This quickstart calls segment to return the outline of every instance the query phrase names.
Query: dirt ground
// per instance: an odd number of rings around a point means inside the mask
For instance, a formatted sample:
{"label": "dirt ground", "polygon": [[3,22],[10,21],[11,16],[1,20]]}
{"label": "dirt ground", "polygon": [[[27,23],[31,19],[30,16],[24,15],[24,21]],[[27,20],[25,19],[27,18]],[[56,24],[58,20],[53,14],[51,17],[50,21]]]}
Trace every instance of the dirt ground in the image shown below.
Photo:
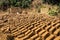
{"label": "dirt ground", "polygon": [[[50,7],[51,9],[57,9],[58,7],[57,6],[52,6],[47,4],[42,4],[42,1],[41,0],[34,0],[34,2],[32,3],[32,7],[28,9],[15,8],[15,7],[11,7],[11,9],[10,9],[8,7],[7,12],[3,12],[0,10],[0,40],[60,40],[60,13],[57,18],[57,16],[50,16],[48,15],[48,11]],[[37,9],[36,6],[38,6]],[[38,5],[39,5],[39,6]],[[39,9],[40,9],[40,10]]]}
{"label": "dirt ground", "polygon": [[9,13],[11,14],[5,13],[6,14],[3,13],[1,14],[0,15],[0,40],[60,40],[60,19],[58,17],[54,16],[49,16],[44,14],[40,14],[34,13],[36,14],[29,14],[31,13],[27,14],[28,13],[22,14],[17,13],[13,14],[15,13]]}

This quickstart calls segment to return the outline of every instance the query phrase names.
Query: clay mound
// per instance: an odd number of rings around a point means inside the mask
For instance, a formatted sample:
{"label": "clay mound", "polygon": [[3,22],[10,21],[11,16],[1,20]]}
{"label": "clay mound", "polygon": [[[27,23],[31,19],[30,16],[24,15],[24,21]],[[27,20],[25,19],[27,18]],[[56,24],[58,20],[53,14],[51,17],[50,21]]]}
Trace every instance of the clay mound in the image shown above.
{"label": "clay mound", "polygon": [[60,19],[56,17],[52,16],[53,17],[41,14],[18,14],[20,15],[16,14],[8,14],[6,15],[1,16],[0,25],[1,26],[0,29],[3,33],[7,34],[11,33],[10,34],[14,36],[15,40],[60,40]]}

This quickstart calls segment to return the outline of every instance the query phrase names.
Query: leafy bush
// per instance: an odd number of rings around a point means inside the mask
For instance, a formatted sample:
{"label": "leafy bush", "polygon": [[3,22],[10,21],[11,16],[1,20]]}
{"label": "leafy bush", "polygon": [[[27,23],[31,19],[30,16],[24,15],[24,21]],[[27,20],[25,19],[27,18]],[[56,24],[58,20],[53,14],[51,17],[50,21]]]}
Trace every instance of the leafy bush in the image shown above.
{"label": "leafy bush", "polygon": [[44,4],[45,3],[56,5],[55,4],[59,5],[60,4],[60,0],[43,0]]}
{"label": "leafy bush", "polygon": [[51,11],[53,10],[49,11],[49,13],[48,14],[52,16],[58,15],[59,14],[55,11]]}
{"label": "leafy bush", "polygon": [[25,8],[29,7],[33,0],[1,0],[3,1],[0,0],[0,9],[1,7],[6,9],[7,8],[12,6],[16,7],[20,7]]}
{"label": "leafy bush", "polygon": [[29,7],[32,1],[33,0],[25,0],[21,1],[21,2],[20,6],[24,8]]}
{"label": "leafy bush", "polygon": [[60,13],[60,5],[57,9],[58,13]]}
{"label": "leafy bush", "polygon": [[9,7],[9,1],[7,0],[0,0],[0,9],[5,10]]}

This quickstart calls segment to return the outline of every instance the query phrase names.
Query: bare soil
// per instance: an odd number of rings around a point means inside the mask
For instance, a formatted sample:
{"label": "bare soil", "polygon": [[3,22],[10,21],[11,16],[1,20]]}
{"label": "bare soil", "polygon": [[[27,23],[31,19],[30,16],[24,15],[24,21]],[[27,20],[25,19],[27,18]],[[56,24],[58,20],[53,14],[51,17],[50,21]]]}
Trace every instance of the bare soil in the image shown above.
{"label": "bare soil", "polygon": [[[9,40],[60,40],[60,19],[54,16],[49,16],[44,14],[36,14],[36,13],[34,14],[34,13],[33,14],[30,14],[30,13],[28,14],[25,13],[25,14],[19,14],[17,13],[17,14],[16,13],[14,14],[14,13],[7,14],[7,13],[6,14],[0,14],[0,32],[2,32],[0,33],[1,36],[0,36],[0,40],[8,40],[8,37],[10,38]],[[11,39],[11,36],[8,36],[8,35],[12,35],[12,39]],[[4,35],[7,35],[4,37]],[[1,33],[3,34],[1,35]],[[4,39],[5,37],[6,39]],[[3,36],[3,37],[2,36]],[[3,38],[3,39],[2,38]],[[13,38],[14,38],[14,39]]]}

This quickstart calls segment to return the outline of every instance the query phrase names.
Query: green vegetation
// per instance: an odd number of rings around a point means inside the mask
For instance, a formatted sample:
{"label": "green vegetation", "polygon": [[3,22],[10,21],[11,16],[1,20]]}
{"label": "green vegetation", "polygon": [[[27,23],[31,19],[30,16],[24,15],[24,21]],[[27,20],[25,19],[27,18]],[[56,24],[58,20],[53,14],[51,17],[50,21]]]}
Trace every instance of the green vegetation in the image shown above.
{"label": "green vegetation", "polygon": [[43,0],[43,3],[47,3],[49,4],[56,5],[54,4],[60,5],[60,0]]}
{"label": "green vegetation", "polygon": [[17,7],[25,8],[29,7],[33,0],[0,0],[0,10],[2,8],[3,9],[7,9],[7,8],[12,6]]}
{"label": "green vegetation", "polygon": [[29,7],[32,2],[32,0],[10,0],[10,5],[17,7],[21,7],[24,8]]}
{"label": "green vegetation", "polygon": [[58,15],[58,12],[54,10],[50,9],[52,10],[49,10],[48,14],[52,16],[54,16]]}
{"label": "green vegetation", "polygon": [[49,15],[54,16],[58,16],[60,13],[60,7],[59,6],[57,7],[53,8],[55,7],[49,8],[48,13]]}
{"label": "green vegetation", "polygon": [[60,5],[57,9],[58,13],[60,13]]}

